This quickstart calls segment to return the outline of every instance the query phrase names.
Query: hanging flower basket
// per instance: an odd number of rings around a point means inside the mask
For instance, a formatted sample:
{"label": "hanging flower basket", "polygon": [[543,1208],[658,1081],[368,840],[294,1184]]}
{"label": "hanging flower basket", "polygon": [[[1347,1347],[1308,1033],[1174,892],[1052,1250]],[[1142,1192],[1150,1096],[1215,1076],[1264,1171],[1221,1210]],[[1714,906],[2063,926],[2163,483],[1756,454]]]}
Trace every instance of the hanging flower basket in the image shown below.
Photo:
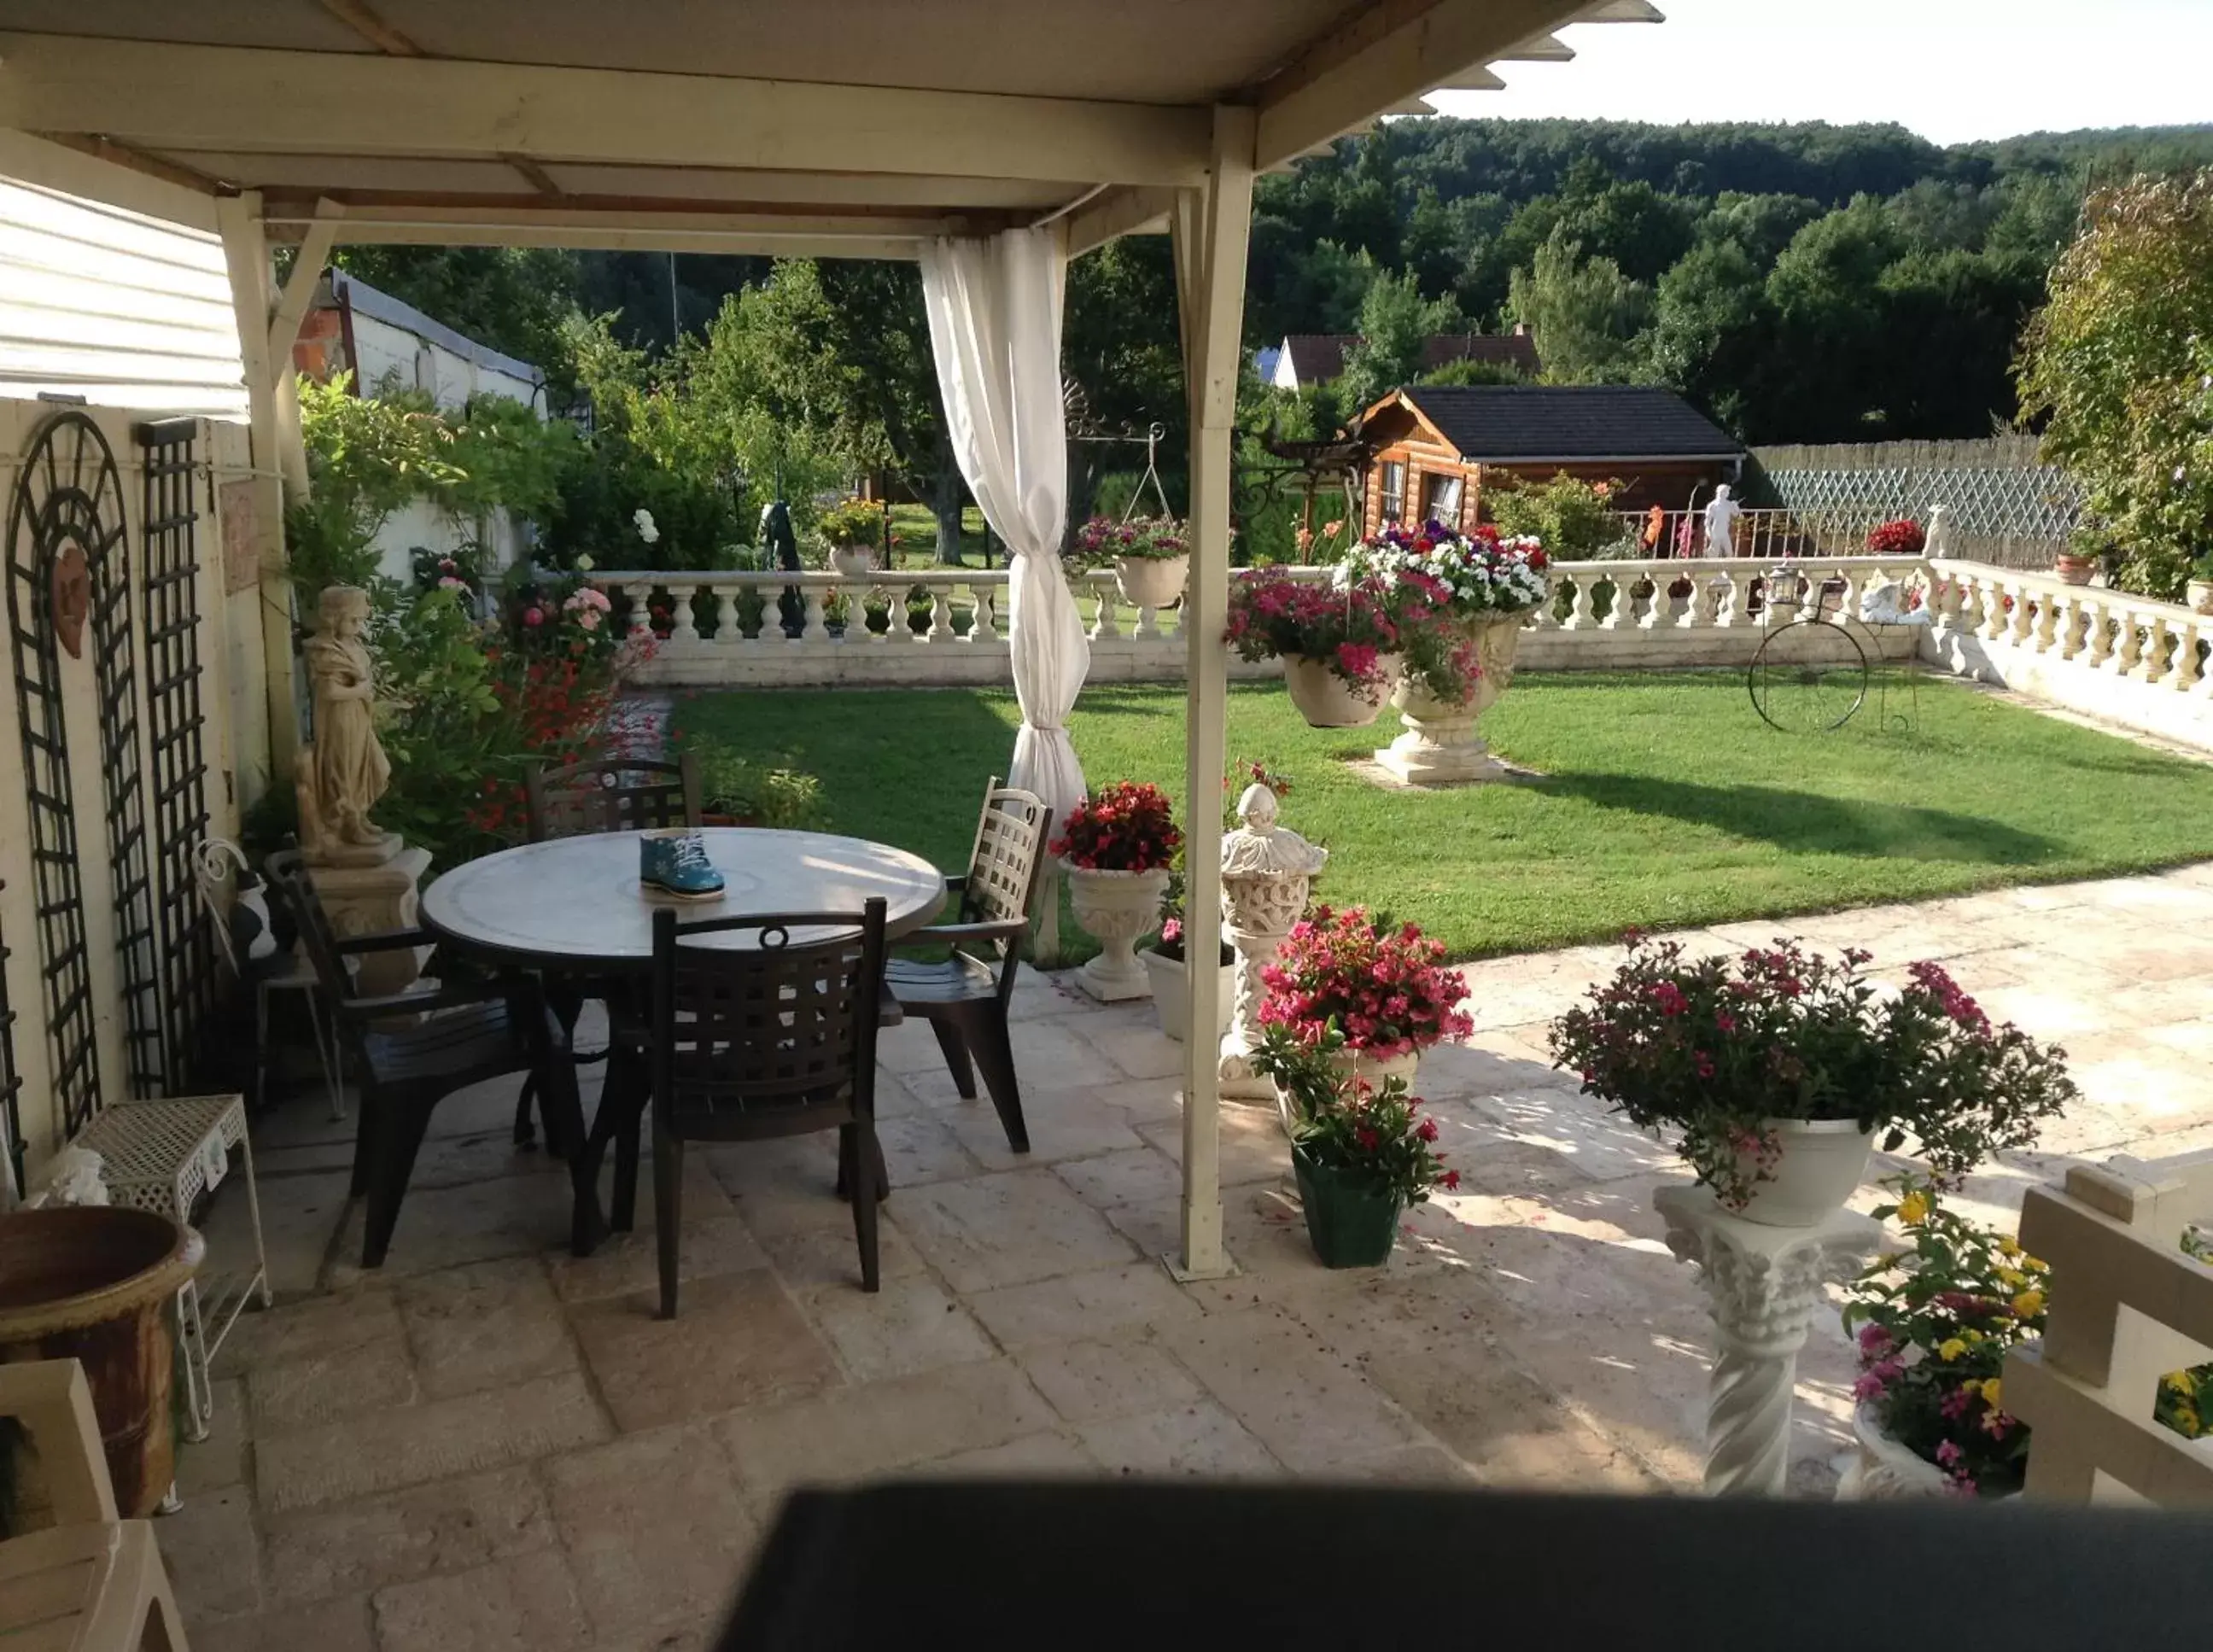
{"label": "hanging flower basket", "polygon": [[1395,668],[1395,656],[1380,657],[1377,681],[1363,684],[1350,680],[1323,660],[1291,653],[1283,657],[1284,683],[1292,702],[1309,726],[1319,728],[1365,728],[1376,721],[1387,699],[1387,681],[1381,680],[1381,671]]}
{"label": "hanging flower basket", "polygon": [[1317,728],[1363,727],[1375,721],[1398,674],[1399,630],[1386,604],[1384,588],[1372,582],[1356,582],[1340,588],[1301,582],[1272,572],[1240,580],[1232,588],[1224,641],[1246,661],[1282,658],[1287,690],[1306,721]]}

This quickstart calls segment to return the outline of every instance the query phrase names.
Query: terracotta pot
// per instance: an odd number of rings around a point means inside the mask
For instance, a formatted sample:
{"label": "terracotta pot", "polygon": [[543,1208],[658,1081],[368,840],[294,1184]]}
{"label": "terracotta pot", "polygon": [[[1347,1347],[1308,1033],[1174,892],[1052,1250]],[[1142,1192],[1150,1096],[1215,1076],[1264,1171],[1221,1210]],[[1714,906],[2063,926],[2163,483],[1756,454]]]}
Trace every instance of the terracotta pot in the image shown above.
{"label": "terracotta pot", "polygon": [[[1186,1040],[1188,1031],[1187,971],[1184,959],[1167,957],[1156,949],[1148,948],[1137,954],[1149,978],[1161,1031],[1167,1037],[1180,1042]],[[1234,1008],[1235,969],[1234,963],[1221,965],[1217,1036],[1229,1030]]]}
{"label": "terracotta pot", "polygon": [[2072,585],[2087,585],[2090,583],[2097,565],[2094,559],[2062,554],[2056,558],[2054,570],[2058,577],[2064,582]]}
{"label": "terracotta pot", "polygon": [[[1778,1136],[1782,1149],[1768,1179],[1754,1182],[1749,1203],[1735,1214],[1748,1221],[1783,1228],[1816,1228],[1843,1208],[1864,1178],[1873,1147],[1873,1132],[1861,1130],[1855,1120],[1776,1119],[1765,1120],[1763,1127]],[[1746,1155],[1739,1161],[1749,1172],[1753,1159]]]}
{"label": "terracotta pot", "polygon": [[1135,956],[1134,942],[1156,925],[1170,875],[1165,868],[1139,872],[1070,868],[1066,872],[1073,914],[1083,929],[1101,942],[1103,951],[1077,971],[1077,985],[1096,999],[1113,1001],[1147,997],[1152,992],[1151,978]]}
{"label": "terracotta pot", "polygon": [[85,1369],[119,1510],[125,1518],[149,1518],[162,1503],[175,1477],[172,1396],[176,1293],[196,1272],[205,1252],[201,1236],[161,1215],[123,1206],[79,1206],[21,1210],[0,1218],[0,1362],[76,1358]]}
{"label": "terracotta pot", "polygon": [[1355,689],[1321,661],[1298,655],[1283,655],[1284,683],[1292,700],[1309,726],[1324,728],[1366,727],[1380,716],[1387,685],[1396,674],[1396,656],[1383,655],[1379,664],[1383,677],[1370,691]]}
{"label": "terracotta pot", "polygon": [[1114,564],[1118,588],[1124,600],[1133,607],[1159,609],[1171,606],[1183,594],[1190,558],[1186,554],[1163,558],[1119,558]]}

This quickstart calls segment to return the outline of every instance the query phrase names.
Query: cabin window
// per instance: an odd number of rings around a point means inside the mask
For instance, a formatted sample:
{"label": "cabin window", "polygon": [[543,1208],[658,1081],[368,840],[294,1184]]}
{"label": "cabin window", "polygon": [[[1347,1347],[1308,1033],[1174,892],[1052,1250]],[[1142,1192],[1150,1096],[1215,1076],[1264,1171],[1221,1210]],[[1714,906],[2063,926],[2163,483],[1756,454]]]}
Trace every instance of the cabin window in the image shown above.
{"label": "cabin window", "polygon": [[1424,522],[1434,521],[1455,530],[1459,527],[1463,478],[1458,474],[1430,473],[1424,478],[1423,519]]}
{"label": "cabin window", "polygon": [[1404,517],[1406,466],[1403,461],[1384,461],[1381,468],[1381,517],[1383,523],[1397,523]]}

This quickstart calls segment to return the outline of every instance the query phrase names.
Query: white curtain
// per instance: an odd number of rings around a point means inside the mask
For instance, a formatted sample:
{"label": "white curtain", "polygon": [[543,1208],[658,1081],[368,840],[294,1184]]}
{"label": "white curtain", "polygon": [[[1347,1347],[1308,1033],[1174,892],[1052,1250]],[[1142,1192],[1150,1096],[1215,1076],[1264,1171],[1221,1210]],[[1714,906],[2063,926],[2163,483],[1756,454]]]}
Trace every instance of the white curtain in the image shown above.
{"label": "white curtain", "polygon": [[1051,229],[1012,229],[986,239],[940,239],[926,248],[920,265],[937,375],[958,464],[988,523],[1009,549],[1009,627],[1015,688],[1022,715],[1008,780],[1045,798],[1058,820],[1084,793],[1084,777],[1064,726],[1088,669],[1088,643],[1058,554],[1066,517],[1066,442],[1059,361],[1064,261]]}

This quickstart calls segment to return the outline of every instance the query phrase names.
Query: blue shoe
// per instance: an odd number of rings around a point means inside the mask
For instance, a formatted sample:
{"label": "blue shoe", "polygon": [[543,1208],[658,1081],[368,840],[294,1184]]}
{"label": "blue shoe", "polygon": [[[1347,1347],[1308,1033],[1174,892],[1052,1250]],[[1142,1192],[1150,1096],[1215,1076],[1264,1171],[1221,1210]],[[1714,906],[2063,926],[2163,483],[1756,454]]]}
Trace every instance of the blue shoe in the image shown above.
{"label": "blue shoe", "polygon": [[711,899],[722,893],[726,881],[708,859],[704,839],[698,832],[685,829],[648,832],[640,839],[640,883],[648,891],[656,891],[683,899]]}

